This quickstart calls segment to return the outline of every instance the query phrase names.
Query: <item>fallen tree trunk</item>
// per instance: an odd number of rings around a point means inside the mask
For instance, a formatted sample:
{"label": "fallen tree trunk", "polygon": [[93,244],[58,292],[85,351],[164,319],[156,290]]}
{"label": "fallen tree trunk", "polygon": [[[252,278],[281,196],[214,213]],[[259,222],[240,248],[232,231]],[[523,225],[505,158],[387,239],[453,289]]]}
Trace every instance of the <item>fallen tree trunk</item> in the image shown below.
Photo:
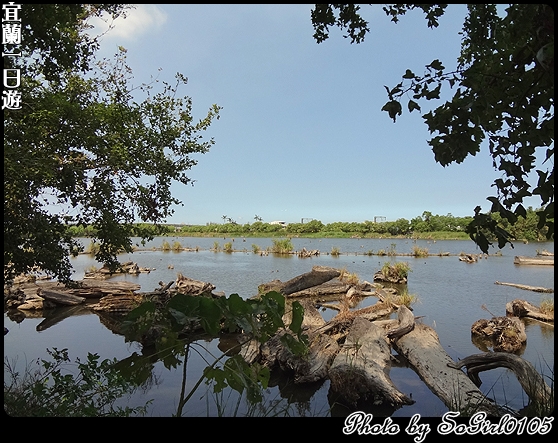
{"label": "fallen tree trunk", "polygon": [[519,284],[510,283],[495,281],[495,284],[500,285],[502,285],[514,287],[525,290],[544,293],[553,293],[554,289],[550,288],[538,287]]}
{"label": "fallen tree trunk", "polygon": [[500,416],[510,412],[499,407],[490,401],[467,376],[463,371],[454,369],[455,363],[442,347],[435,331],[431,328],[423,324],[417,323],[412,331],[393,341],[394,348],[409,361],[421,378],[433,393],[439,397],[450,410],[459,411],[464,415],[471,415],[476,412],[483,411],[493,416]]}
{"label": "fallen tree trunk", "polygon": [[554,256],[540,256],[534,257],[518,256],[514,256],[514,264],[521,265],[549,265],[554,266]]}
{"label": "fallen tree trunk", "polygon": [[524,300],[517,299],[506,304],[506,314],[510,316],[519,317],[519,318],[526,317],[532,318],[546,322],[554,322],[554,315],[546,314],[542,312],[539,308]]}
{"label": "fallen tree trunk", "polygon": [[467,357],[455,363],[447,364],[453,368],[459,369],[466,366],[468,377],[479,387],[482,383],[477,373],[499,367],[504,367],[513,371],[525,392],[529,397],[531,401],[546,405],[552,404],[553,400],[553,391],[546,383],[542,376],[537,372],[531,363],[514,354],[502,352],[488,352],[490,353],[477,354]]}
{"label": "fallen tree trunk", "polygon": [[338,280],[328,281],[324,283],[285,295],[289,298],[316,297],[337,297],[346,293],[350,289],[351,285],[345,283]]}
{"label": "fallen tree trunk", "polygon": [[391,355],[390,348],[383,335],[383,329],[364,319],[357,316],[353,322],[344,344],[334,360],[329,370],[329,376],[331,383],[331,389],[345,402],[350,406],[356,408],[359,401],[370,401],[376,404],[387,403],[396,408],[405,405],[413,404],[415,402],[398,390],[389,377],[389,372]]}
{"label": "fallen tree trunk", "polygon": [[310,272],[298,276],[284,283],[278,280],[263,284],[258,287],[259,293],[262,293],[272,291],[276,291],[286,296],[303,290],[311,287],[319,285],[339,276],[341,272],[337,269],[323,266],[314,266]]}
{"label": "fallen tree trunk", "polygon": [[81,304],[85,302],[85,298],[76,296],[71,294],[59,291],[55,291],[43,289],[41,289],[40,293],[40,297],[54,302],[57,304],[72,306]]}

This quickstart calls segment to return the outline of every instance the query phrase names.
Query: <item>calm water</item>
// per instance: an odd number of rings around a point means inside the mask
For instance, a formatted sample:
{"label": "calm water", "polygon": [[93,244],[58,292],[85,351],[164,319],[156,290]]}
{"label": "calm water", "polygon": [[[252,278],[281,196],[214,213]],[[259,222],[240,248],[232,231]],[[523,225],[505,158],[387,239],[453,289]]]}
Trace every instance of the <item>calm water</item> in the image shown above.
{"label": "calm water", "polygon": [[[494,284],[498,281],[554,288],[554,266],[520,266],[512,264],[515,255],[535,256],[538,249],[554,252],[554,243],[514,244],[515,248],[506,247],[500,256],[492,256],[472,264],[460,262],[456,255],[461,252],[480,253],[472,241],[443,241],[375,239],[291,239],[295,249],[320,250],[321,256],[300,259],[296,255],[282,256],[261,256],[252,252],[253,243],[264,249],[272,245],[271,238],[190,238],[157,238],[145,247],[161,247],[163,240],[180,242],[184,247],[199,248],[199,252],[168,252],[145,250],[122,256],[121,261],[133,260],[141,267],[156,268],[150,274],[118,276],[113,280],[128,280],[140,284],[144,292],[158,287],[158,282],[174,280],[178,271],[188,277],[212,283],[227,295],[235,293],[247,298],[257,293],[257,285],[276,279],[284,281],[311,270],[312,266],[319,265],[343,268],[369,282],[385,261],[405,261],[411,265],[407,290],[419,298],[413,306],[415,316],[421,316],[423,322],[435,329],[445,350],[455,360],[481,352],[471,341],[470,327],[477,320],[505,314],[505,304],[519,297],[538,306],[544,298],[553,298],[553,294],[544,294]],[[71,359],[86,357],[87,353],[97,353],[103,358],[123,359],[135,352],[141,354],[141,345],[128,342],[105,327],[96,314],[84,312],[38,332],[37,328],[44,318],[27,318],[17,323],[4,315],[4,324],[10,331],[4,338],[4,356],[22,368],[34,359],[47,357],[46,348],[68,348]],[[287,410],[289,415],[304,416],[344,415],[344,411],[331,407],[328,396],[329,381],[310,386],[294,385],[284,378],[273,378],[264,404],[254,408],[232,393],[217,396],[203,383],[183,409],[184,416],[248,415],[272,415]],[[141,405],[153,398],[148,415],[168,416],[176,413],[182,383],[185,378],[187,389],[196,383],[206,365],[221,354],[218,341],[200,341],[193,344],[186,367],[169,370],[160,362],[153,363],[153,379],[149,386],[121,402],[133,406]],[[394,366],[389,375],[400,391],[412,395],[416,403],[399,409],[390,415],[396,417],[409,417],[417,413],[426,417],[441,416],[447,409],[410,368]],[[527,322],[527,345],[522,357],[534,364],[539,371],[554,378],[554,329],[537,322]],[[497,401],[519,410],[527,401],[514,374],[503,368],[481,373],[482,390]],[[411,253],[413,245],[427,248],[431,254],[449,252],[452,256],[433,256],[424,258],[365,255],[368,251],[388,250],[395,248],[396,253]],[[75,279],[81,279],[85,269],[93,265],[100,267],[90,256],[82,255],[73,260]],[[235,253],[213,252],[214,241],[221,246],[232,241]],[[378,299],[371,297],[363,301],[360,307],[375,303]],[[342,255],[335,257],[329,254],[334,246]],[[324,318],[329,319],[335,313],[324,311]]]}

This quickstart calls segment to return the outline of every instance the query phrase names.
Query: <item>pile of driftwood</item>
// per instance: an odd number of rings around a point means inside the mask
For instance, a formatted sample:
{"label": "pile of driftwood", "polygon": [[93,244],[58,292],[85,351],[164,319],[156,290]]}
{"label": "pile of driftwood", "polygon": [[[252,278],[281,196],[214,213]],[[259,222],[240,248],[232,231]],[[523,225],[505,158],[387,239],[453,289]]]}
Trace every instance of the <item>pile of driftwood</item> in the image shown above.
{"label": "pile of driftwood", "polygon": [[[295,383],[313,382],[328,378],[333,391],[341,402],[354,409],[363,403],[387,404],[395,408],[414,403],[411,398],[398,390],[389,377],[391,363],[394,358],[391,349],[403,356],[433,392],[452,410],[474,412],[482,410],[496,417],[510,412],[496,405],[479,390],[480,382],[478,372],[502,366],[515,372],[525,391],[531,399],[548,403],[552,393],[545,381],[529,362],[507,352],[487,352],[456,362],[446,353],[433,329],[417,321],[409,308],[403,304],[399,304],[396,296],[387,294],[386,290],[365,282],[348,285],[339,280],[331,281],[341,274],[335,268],[315,267],[311,271],[286,282],[277,280],[261,285],[259,291],[276,290],[286,296],[287,300],[297,298],[304,308],[303,326],[309,342],[309,353],[302,357],[293,355],[282,344],[281,335],[291,333],[284,330],[263,345],[254,340],[245,340],[241,354],[250,363],[256,362],[271,367],[277,366],[293,375]],[[338,314],[326,322],[315,307],[324,306],[313,297],[334,292],[340,296]],[[373,295],[379,299],[375,305],[351,311],[347,299]],[[521,316],[530,315],[536,311],[531,308],[521,310]],[[510,325],[518,326],[519,318],[511,317]],[[511,308],[509,315],[518,315],[518,308]],[[389,318],[392,313],[397,313],[397,319]],[[460,370],[466,366],[468,375]],[[515,306],[521,301],[516,301],[511,304]]]}
{"label": "pile of driftwood", "polygon": [[106,266],[104,266],[98,270],[86,271],[84,277],[86,279],[106,279],[111,277],[115,275],[124,274],[129,274],[136,275],[142,273],[150,273],[151,269],[149,268],[139,267],[137,263],[130,261],[122,264],[119,268],[115,270],[111,270]]}
{"label": "pile of driftwood", "polygon": [[[389,375],[393,360],[402,357],[450,410],[474,412],[481,410],[497,417],[510,411],[496,405],[479,390],[479,372],[501,366],[513,370],[530,399],[549,404],[552,392],[544,380],[530,363],[509,352],[512,348],[500,345],[494,347],[495,351],[503,350],[507,352],[486,352],[454,362],[442,347],[435,331],[415,318],[412,312],[397,296],[397,291],[377,283],[355,281],[354,276],[334,268],[315,266],[311,271],[287,281],[273,280],[258,287],[258,294],[274,291],[284,294],[288,307],[295,300],[300,302],[304,309],[303,327],[309,343],[308,353],[303,356],[293,355],[282,343],[281,336],[291,331],[283,330],[262,345],[250,337],[242,336],[241,354],[248,363],[258,362],[271,368],[278,367],[290,373],[296,383],[306,383],[329,379],[332,391],[340,401],[353,409],[364,403],[388,405],[395,409],[414,402],[394,385]],[[147,299],[155,298],[162,303],[178,292],[198,296],[220,297],[225,294],[214,293],[215,285],[178,274],[177,280],[167,283],[159,282],[160,287],[149,293],[138,293],[139,285],[128,282],[111,282],[88,280],[77,282],[76,287],[67,288],[54,282],[17,284],[5,293],[5,306],[22,310],[37,310],[57,306],[77,306],[91,300],[87,307],[98,313],[126,313]],[[520,317],[529,317],[553,323],[553,316],[546,316],[536,307],[522,300],[515,300],[506,306],[507,322],[496,319],[486,323],[473,325],[473,329],[487,336],[511,336],[509,325],[519,328],[520,343],[522,342]],[[375,304],[359,309],[353,309],[363,297],[374,297],[378,299]],[[317,308],[334,308],[338,313],[327,322]],[[288,308],[283,321],[290,325],[290,312]]]}

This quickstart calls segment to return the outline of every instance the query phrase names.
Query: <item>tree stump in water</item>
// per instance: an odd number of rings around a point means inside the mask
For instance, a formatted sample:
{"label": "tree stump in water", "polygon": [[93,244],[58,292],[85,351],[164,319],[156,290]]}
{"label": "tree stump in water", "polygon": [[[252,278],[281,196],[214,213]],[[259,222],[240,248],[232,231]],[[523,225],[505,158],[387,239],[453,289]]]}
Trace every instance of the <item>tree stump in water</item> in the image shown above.
{"label": "tree stump in water", "polygon": [[357,317],[353,322],[345,341],[329,369],[329,376],[331,383],[331,389],[338,394],[340,399],[348,404],[348,406],[356,408],[359,401],[369,401],[377,405],[385,402],[397,408],[405,404],[414,404],[412,400],[396,388],[389,377],[389,372],[391,355],[390,348],[383,335],[383,329],[363,318]]}
{"label": "tree stump in water", "polygon": [[471,330],[472,334],[478,338],[485,338],[488,342],[488,347],[492,346],[494,351],[513,352],[519,351],[525,344],[527,340],[524,324],[516,317],[494,317],[489,320],[483,319],[476,321],[472,326]]}

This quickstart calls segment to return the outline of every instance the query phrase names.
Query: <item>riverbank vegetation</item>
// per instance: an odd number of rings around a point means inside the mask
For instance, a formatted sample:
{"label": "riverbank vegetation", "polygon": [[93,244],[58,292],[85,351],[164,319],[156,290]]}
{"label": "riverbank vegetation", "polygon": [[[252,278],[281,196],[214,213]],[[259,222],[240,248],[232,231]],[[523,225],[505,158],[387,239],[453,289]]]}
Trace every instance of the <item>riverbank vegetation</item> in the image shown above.
{"label": "riverbank vegetation", "polygon": [[[269,223],[259,220],[252,223],[240,224],[231,219],[221,223],[208,223],[204,225],[170,224],[156,226],[144,223],[136,224],[137,232],[151,232],[151,235],[222,237],[297,237],[320,238],[405,238],[437,240],[466,240],[470,238],[464,229],[474,219],[470,217],[456,217],[450,214],[444,215],[435,215],[425,210],[422,215],[409,220],[402,218],[392,221],[337,222],[325,224],[318,220],[313,220],[303,223],[291,223],[284,225]],[[516,241],[546,241],[547,228],[539,229],[537,211],[529,207],[524,218],[520,217],[513,226],[497,214],[492,214],[493,220],[503,229],[509,232]],[[68,229],[72,237],[94,237],[97,233],[93,226],[72,225]],[[421,251],[416,251],[419,256]]]}

